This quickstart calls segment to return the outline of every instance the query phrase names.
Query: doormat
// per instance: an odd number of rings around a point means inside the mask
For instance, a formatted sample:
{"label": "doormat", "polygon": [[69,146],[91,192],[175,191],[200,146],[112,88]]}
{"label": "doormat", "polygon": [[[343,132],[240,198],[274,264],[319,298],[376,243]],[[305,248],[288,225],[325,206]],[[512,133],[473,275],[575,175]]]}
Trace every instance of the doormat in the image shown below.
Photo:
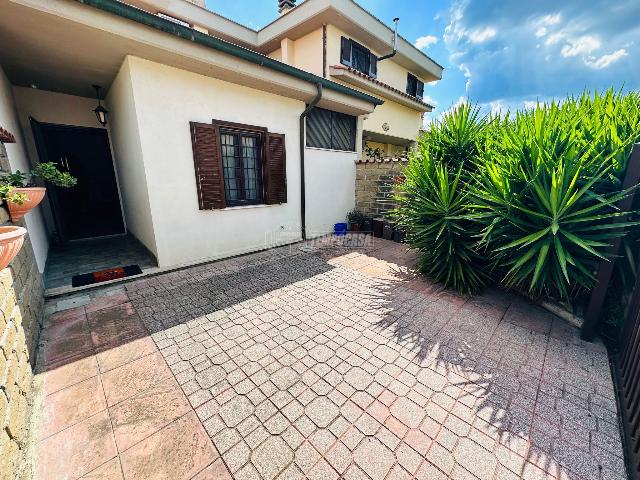
{"label": "doormat", "polygon": [[142,272],[141,268],[137,265],[131,265],[129,266],[113,268],[90,273],[72,276],[72,287],[79,287],[112,280],[118,279],[141,274]]}

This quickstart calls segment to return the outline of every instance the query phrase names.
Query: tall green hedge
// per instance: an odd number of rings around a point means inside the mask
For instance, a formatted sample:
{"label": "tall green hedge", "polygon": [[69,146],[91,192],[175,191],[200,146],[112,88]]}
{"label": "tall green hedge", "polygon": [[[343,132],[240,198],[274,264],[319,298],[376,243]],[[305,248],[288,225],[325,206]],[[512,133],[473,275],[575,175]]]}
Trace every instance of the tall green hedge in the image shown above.
{"label": "tall green hedge", "polygon": [[593,285],[599,263],[606,258],[606,249],[614,238],[623,236],[626,261],[620,262],[619,275],[628,281],[635,273],[635,251],[640,229],[634,216],[618,212],[616,203],[632,192],[621,187],[631,148],[640,138],[640,95],[636,93],[617,93],[610,90],[603,93],[585,94],[499,117],[481,115],[479,109],[467,102],[454,108],[420,138],[410,157],[403,184],[398,186],[396,220],[406,232],[409,244],[421,252],[421,268],[430,277],[462,292],[476,292],[489,283],[499,283],[533,294],[568,298],[589,290]]}

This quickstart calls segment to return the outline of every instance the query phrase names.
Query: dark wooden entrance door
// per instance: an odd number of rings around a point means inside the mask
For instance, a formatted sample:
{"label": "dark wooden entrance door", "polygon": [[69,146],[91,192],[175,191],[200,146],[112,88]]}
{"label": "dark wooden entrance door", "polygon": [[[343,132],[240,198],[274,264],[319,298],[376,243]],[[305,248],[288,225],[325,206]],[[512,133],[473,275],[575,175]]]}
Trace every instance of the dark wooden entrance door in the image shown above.
{"label": "dark wooden entrance door", "polygon": [[49,197],[59,242],[64,244],[70,240],[98,237],[125,233],[124,225],[108,136],[106,130],[98,128],[81,127],[41,123],[32,118],[31,123],[38,152],[41,162],[54,162],[62,169],[67,170],[78,179],[77,185],[71,188],[61,188],[51,185],[47,185]]}

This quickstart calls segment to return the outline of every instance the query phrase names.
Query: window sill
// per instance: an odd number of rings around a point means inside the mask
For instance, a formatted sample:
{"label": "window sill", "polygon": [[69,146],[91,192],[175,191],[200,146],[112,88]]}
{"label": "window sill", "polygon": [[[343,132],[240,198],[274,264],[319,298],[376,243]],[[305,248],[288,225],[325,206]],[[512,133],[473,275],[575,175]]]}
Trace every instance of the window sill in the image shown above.
{"label": "window sill", "polygon": [[218,209],[217,211],[226,211],[241,210],[258,208],[273,207],[284,205],[284,203],[282,204],[255,204],[245,205],[229,206],[222,209]]}
{"label": "window sill", "polygon": [[329,149],[316,147],[312,147],[306,146],[305,149],[310,150],[322,151],[331,152],[341,153],[352,154],[356,154],[357,152],[355,151],[343,150]]}

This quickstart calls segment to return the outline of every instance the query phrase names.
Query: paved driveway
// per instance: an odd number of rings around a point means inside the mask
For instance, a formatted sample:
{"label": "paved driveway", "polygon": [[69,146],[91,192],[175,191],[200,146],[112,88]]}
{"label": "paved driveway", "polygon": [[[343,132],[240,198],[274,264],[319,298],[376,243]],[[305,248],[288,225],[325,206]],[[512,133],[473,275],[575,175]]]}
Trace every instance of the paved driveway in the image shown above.
{"label": "paved driveway", "polygon": [[[43,393],[36,462],[40,478],[161,479],[438,479],[442,478],[517,479],[625,479],[609,365],[604,346],[581,342],[574,327],[515,296],[493,290],[473,299],[446,292],[411,272],[414,259],[401,245],[376,239],[375,244],[358,250],[336,247],[330,242],[310,252],[295,247],[277,249],[145,279],[76,299],[80,306],[52,314],[43,342],[38,380]],[[68,300],[48,306],[51,310],[71,306]]]}

